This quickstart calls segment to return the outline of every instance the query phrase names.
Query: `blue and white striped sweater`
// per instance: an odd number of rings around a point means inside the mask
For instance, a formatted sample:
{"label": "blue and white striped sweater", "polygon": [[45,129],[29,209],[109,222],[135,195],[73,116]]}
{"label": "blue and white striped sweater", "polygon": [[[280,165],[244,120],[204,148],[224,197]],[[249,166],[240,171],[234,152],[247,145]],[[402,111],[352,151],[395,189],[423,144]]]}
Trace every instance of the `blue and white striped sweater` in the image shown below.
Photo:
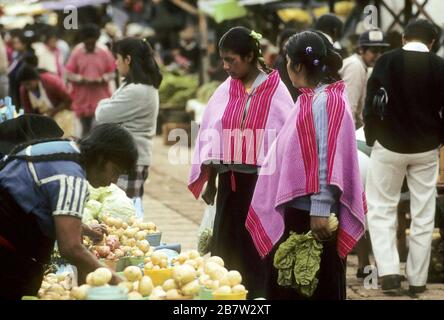
{"label": "blue and white striped sweater", "polygon": [[328,217],[331,212],[337,212],[338,189],[334,186],[327,186],[327,171],[328,131],[328,116],[326,108],[327,104],[327,95],[325,91],[326,85],[322,85],[315,90],[315,93],[313,105],[313,111],[314,125],[316,133],[316,139],[319,164],[319,176],[320,192],[315,194],[297,198],[290,202],[288,206],[306,211],[310,211],[310,215],[313,216]]}

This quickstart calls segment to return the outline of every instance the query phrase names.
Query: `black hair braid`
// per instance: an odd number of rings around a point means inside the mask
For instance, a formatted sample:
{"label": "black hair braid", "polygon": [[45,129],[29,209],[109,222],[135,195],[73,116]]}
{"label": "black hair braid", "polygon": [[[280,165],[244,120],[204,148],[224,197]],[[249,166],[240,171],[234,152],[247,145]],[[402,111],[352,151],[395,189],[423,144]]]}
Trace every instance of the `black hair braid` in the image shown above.
{"label": "black hair braid", "polygon": [[265,72],[268,74],[272,72],[273,70],[267,66],[263,57],[263,55],[260,42],[259,40],[253,38],[253,39],[256,44],[257,56],[257,60],[259,63],[264,72]]}

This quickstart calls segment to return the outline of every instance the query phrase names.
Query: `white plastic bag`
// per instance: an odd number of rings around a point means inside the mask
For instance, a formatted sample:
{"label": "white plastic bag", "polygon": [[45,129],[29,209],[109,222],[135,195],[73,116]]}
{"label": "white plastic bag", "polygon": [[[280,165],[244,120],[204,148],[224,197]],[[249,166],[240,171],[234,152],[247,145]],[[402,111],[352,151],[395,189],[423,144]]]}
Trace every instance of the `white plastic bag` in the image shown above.
{"label": "white plastic bag", "polygon": [[214,230],[213,229],[214,222],[216,211],[216,206],[214,205],[207,205],[205,209],[204,214],[198,231],[199,235],[203,230],[208,229]]}
{"label": "white plastic bag", "polygon": [[213,233],[214,222],[215,218],[216,210],[216,205],[208,205],[205,209],[203,217],[200,226],[198,230],[198,250],[201,255],[205,255],[206,253],[210,252],[210,246]]}
{"label": "white plastic bag", "polygon": [[136,218],[142,220],[143,220],[144,216],[144,212],[142,199],[140,197],[136,197],[132,199],[136,210]]}

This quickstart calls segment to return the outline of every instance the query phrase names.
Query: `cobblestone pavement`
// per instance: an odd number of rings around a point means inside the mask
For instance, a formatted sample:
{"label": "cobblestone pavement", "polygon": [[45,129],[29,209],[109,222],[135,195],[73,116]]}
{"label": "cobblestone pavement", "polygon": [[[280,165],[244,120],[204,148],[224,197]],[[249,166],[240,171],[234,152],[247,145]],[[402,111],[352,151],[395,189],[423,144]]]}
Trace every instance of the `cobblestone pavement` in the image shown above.
{"label": "cobblestone pavement", "polygon": [[[169,154],[174,153],[170,147],[164,146],[160,137],[155,137],[154,157],[150,172],[150,176],[145,188],[144,206],[145,210],[145,220],[155,222],[162,231],[162,241],[166,243],[180,243],[183,250],[195,249],[197,244],[197,232],[205,207],[203,200],[195,200],[187,188],[188,177],[190,164],[172,165],[168,160]],[[422,300],[437,299],[444,299],[444,284],[427,284],[428,290],[423,294],[416,296],[408,295],[408,282],[402,282],[402,289],[398,295],[390,296],[383,294],[380,289],[365,289],[363,281],[356,278],[357,259],[355,255],[349,255],[347,262],[347,297],[351,300],[362,300],[366,299],[377,300],[389,300],[418,299]]]}

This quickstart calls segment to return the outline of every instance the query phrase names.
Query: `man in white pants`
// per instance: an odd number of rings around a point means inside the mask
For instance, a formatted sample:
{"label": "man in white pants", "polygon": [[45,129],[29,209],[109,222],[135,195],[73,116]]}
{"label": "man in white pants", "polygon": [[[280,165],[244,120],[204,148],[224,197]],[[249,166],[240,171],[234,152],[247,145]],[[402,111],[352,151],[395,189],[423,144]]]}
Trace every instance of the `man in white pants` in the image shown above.
{"label": "man in white pants", "polygon": [[[435,212],[436,196],[436,186],[439,168],[439,148],[442,141],[443,124],[440,114],[444,105],[444,95],[441,88],[444,78],[444,60],[429,52],[436,38],[436,30],[432,24],[425,20],[415,20],[407,26],[404,35],[404,47],[387,53],[380,57],[369,80],[364,115],[365,131],[367,144],[374,145],[370,159],[366,182],[366,191],[368,207],[368,224],[374,254],[383,291],[399,290],[400,286],[400,260],[396,245],[397,215],[397,206],[404,177],[406,177],[410,193],[412,222],[410,227],[409,250],[406,271],[411,293],[420,293],[425,291],[429,264]],[[385,94],[388,102],[383,99]]]}

